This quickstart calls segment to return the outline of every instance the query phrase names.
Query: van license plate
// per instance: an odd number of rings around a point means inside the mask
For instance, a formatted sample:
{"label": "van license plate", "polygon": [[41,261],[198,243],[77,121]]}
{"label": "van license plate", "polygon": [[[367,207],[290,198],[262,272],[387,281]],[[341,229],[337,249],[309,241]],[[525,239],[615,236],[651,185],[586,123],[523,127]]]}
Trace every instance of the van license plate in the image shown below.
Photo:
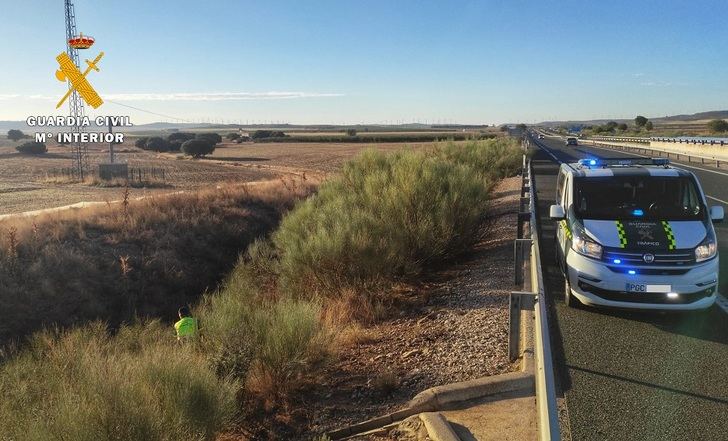
{"label": "van license plate", "polygon": [[626,283],[626,292],[643,293],[666,293],[671,292],[671,285],[642,284],[640,283]]}

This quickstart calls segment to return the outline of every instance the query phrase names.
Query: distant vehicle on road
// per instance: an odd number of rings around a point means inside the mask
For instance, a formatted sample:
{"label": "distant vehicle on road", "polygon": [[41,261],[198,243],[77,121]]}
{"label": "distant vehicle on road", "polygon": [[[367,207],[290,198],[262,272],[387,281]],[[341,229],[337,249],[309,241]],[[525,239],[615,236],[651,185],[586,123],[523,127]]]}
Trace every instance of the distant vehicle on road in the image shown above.
{"label": "distant vehicle on road", "polygon": [[565,144],[568,145],[578,145],[578,143],[577,138],[573,137],[568,137],[566,140]]}
{"label": "distant vehicle on road", "polygon": [[565,302],[569,307],[580,304],[635,309],[672,310],[703,310],[711,307],[717,297],[719,261],[713,223],[723,221],[724,211],[721,206],[708,207],[701,186],[692,172],[670,166],[667,159],[632,158],[606,159],[583,159],[577,163],[561,164],[557,180],[556,204],[550,207],[550,217],[558,222],[556,238],[556,258],[565,277]]}
{"label": "distant vehicle on road", "polygon": [[538,139],[545,139],[545,136],[543,134],[539,134],[538,137]]}

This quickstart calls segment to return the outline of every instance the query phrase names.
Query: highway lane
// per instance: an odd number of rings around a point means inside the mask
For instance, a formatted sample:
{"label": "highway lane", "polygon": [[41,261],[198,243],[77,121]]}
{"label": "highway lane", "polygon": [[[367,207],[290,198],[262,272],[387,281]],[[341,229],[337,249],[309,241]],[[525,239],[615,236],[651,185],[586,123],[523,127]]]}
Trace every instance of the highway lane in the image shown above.
{"label": "highway lane", "polygon": [[[545,143],[549,151],[537,151],[533,158],[540,217],[542,225],[541,238],[545,283],[554,302],[551,306],[554,317],[552,333],[559,384],[564,396],[568,415],[567,429],[573,440],[664,440],[679,439],[728,440],[728,316],[716,306],[707,315],[645,313],[565,307],[563,303],[563,279],[554,261],[554,222],[548,219],[548,206],[553,203],[558,165],[553,159],[570,162],[589,156],[608,157],[626,156],[622,152],[599,149],[586,146],[566,147],[559,138],[546,138]],[[706,192],[728,201],[728,185],[720,185],[721,180],[728,177],[715,174],[703,180],[703,175],[698,175]],[[722,227],[717,233],[721,243],[728,239],[728,232]]]}

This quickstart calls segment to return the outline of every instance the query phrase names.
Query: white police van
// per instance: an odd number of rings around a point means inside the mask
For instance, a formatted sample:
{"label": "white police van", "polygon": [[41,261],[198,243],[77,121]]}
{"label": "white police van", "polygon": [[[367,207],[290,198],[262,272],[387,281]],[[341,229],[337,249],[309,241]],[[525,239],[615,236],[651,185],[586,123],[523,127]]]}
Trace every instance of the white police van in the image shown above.
{"label": "white police van", "polygon": [[717,244],[713,223],[722,221],[724,214],[722,206],[707,207],[706,200],[698,181],[691,172],[670,166],[667,159],[634,158],[584,159],[576,163],[562,164],[558,173],[556,203],[550,207],[550,218],[557,220],[556,248],[557,260],[565,276],[565,303],[570,306],[581,304],[622,308],[664,310],[699,310],[711,307],[716,299],[718,287],[718,265]]}

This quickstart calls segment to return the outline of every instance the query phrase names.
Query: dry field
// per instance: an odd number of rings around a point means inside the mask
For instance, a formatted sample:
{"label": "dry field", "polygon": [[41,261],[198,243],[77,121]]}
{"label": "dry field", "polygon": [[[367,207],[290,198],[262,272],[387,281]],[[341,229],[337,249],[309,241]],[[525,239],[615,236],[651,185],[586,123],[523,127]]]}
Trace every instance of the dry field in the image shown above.
{"label": "dry field", "polygon": [[[322,176],[337,171],[344,162],[365,148],[374,147],[384,150],[428,147],[435,143],[385,143],[374,146],[363,143],[314,143],[220,144],[212,157],[199,160],[192,160],[179,154],[159,154],[135,148],[129,142],[117,147],[117,159],[134,167],[146,167],[163,168],[167,177],[165,186],[158,188],[133,188],[130,196],[135,197],[208,187],[223,183],[234,183],[268,180],[292,173],[299,174],[306,173],[310,176]],[[101,201],[115,201],[122,197],[123,188],[107,188],[79,183],[51,183],[47,178],[52,169],[68,168],[72,166],[72,155],[67,147],[49,144],[49,152],[41,156],[28,156],[17,153],[14,148],[16,144],[4,139],[0,139],[0,215],[63,206],[80,202]],[[94,165],[107,160],[106,146],[90,147],[90,163]]]}

